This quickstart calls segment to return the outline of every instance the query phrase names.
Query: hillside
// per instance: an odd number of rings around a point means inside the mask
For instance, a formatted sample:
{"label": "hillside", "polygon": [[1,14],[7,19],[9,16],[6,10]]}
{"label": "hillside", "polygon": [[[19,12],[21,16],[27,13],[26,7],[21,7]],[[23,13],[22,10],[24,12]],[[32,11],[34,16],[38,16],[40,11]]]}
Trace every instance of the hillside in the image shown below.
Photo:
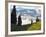
{"label": "hillside", "polygon": [[39,21],[40,22],[33,23],[32,26],[31,25],[28,29],[27,27],[27,31],[34,30],[40,30],[41,28],[41,22]]}
{"label": "hillside", "polygon": [[24,25],[22,26],[23,25],[20,26],[16,25],[14,29],[14,31],[27,31],[36,30],[40,30],[41,28],[41,22],[39,20],[38,22],[31,24]]}

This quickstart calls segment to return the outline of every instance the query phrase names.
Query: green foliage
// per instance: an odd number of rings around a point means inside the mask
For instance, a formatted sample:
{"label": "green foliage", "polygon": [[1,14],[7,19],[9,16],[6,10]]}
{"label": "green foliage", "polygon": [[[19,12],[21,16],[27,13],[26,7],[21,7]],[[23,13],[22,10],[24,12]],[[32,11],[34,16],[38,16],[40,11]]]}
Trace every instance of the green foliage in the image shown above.
{"label": "green foliage", "polygon": [[21,26],[22,22],[21,17],[21,15],[19,15],[18,20],[18,26]]}
{"label": "green foliage", "polygon": [[37,15],[36,20],[37,23],[39,20]]}
{"label": "green foliage", "polygon": [[16,6],[14,5],[12,10],[11,13],[11,31],[14,31],[15,30],[15,26],[17,23],[16,11]]}
{"label": "green foliage", "polygon": [[27,30],[27,31],[34,30],[40,30],[41,28],[41,22],[39,21],[40,22],[33,23],[32,26],[30,26]]}

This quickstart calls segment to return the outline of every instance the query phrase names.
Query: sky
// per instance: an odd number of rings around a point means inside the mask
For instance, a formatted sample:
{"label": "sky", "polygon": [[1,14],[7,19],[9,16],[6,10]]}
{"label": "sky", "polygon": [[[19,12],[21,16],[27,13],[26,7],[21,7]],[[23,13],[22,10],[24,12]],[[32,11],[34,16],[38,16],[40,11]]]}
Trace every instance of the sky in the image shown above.
{"label": "sky", "polygon": [[[16,7],[16,11],[17,17],[21,14],[22,21],[22,25],[26,24],[31,23],[31,20],[29,19],[31,19],[36,22],[36,16],[40,16],[41,15],[41,10],[39,6],[23,6],[15,5]],[[10,4],[8,10],[10,12],[10,14],[12,10],[14,5]],[[41,18],[42,17],[40,17],[40,18]]]}
{"label": "sky", "polygon": [[[28,6],[30,7],[26,6],[16,6],[16,12],[17,14],[26,15],[35,16],[33,17],[38,16],[41,14],[40,9],[36,8],[38,7],[30,6],[32,7]],[[12,5],[10,8],[11,12],[13,8],[13,7]]]}

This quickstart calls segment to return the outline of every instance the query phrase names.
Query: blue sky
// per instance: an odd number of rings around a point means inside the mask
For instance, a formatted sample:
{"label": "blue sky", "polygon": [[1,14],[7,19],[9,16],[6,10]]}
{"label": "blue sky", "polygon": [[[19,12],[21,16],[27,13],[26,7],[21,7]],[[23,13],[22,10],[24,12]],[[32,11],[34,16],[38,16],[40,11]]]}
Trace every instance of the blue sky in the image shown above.
{"label": "blue sky", "polygon": [[16,12],[22,14],[20,15],[24,15],[25,14],[34,16],[37,15],[36,10],[32,9],[26,9],[22,8],[24,9],[22,9],[17,10],[16,8]]}
{"label": "blue sky", "polygon": [[[16,6],[16,11],[17,15],[19,13],[22,15],[27,14],[25,15],[36,16],[38,15],[39,16],[40,12],[41,14],[40,9],[38,13],[37,14],[37,10],[35,8],[37,7],[33,7],[21,6]],[[12,8],[11,9],[12,11]]]}

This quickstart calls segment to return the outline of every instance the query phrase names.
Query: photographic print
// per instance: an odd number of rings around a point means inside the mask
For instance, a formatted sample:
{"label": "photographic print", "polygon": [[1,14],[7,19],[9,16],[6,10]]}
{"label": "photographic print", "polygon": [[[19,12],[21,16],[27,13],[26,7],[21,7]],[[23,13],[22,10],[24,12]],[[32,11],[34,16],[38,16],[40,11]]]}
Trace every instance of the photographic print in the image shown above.
{"label": "photographic print", "polygon": [[14,3],[10,2],[9,4],[8,2],[8,32],[11,36],[11,34],[16,34],[14,35],[19,34],[28,34],[37,33],[41,33],[42,32],[43,34],[43,5],[41,4],[30,4],[26,3],[28,4],[24,3]]}

